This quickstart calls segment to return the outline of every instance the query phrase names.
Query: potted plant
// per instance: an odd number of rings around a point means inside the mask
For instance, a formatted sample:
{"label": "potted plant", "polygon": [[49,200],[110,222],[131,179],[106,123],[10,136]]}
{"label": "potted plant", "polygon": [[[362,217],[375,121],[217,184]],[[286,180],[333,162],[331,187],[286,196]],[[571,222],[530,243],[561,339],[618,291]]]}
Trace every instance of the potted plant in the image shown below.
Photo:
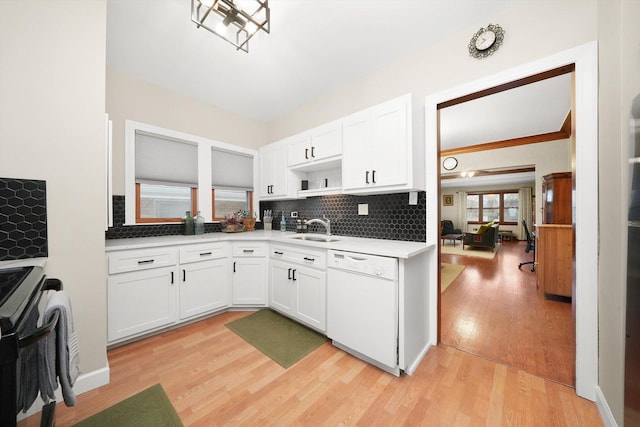
{"label": "potted plant", "polygon": [[247,210],[242,210],[238,212],[238,216],[242,219],[242,223],[243,223],[246,231],[253,231],[255,230],[255,226],[256,220],[255,214],[252,214],[251,211]]}

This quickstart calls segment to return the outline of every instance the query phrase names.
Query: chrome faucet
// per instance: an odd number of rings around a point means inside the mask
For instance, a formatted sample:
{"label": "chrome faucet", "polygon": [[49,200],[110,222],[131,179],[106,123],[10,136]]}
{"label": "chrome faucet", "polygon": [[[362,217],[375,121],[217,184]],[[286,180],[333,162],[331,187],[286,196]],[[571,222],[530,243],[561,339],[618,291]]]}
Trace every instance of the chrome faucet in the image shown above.
{"label": "chrome faucet", "polygon": [[323,216],[323,220],[318,218],[312,219],[307,221],[307,225],[310,225],[316,223],[323,225],[326,231],[326,235],[329,236],[331,235],[330,226],[330,221],[324,214]]}

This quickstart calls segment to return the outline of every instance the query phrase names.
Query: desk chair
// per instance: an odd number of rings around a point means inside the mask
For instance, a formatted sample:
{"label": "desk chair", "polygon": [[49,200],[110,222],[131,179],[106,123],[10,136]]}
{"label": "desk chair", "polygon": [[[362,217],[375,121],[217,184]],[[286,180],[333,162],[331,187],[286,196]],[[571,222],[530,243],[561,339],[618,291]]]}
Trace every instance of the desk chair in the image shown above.
{"label": "desk chair", "polygon": [[525,221],[522,219],[522,224],[524,228],[525,233],[527,242],[525,249],[525,253],[533,252],[533,257],[532,261],[523,262],[518,265],[519,270],[523,265],[528,264],[532,264],[531,271],[534,272],[535,270],[535,243],[529,231]]}

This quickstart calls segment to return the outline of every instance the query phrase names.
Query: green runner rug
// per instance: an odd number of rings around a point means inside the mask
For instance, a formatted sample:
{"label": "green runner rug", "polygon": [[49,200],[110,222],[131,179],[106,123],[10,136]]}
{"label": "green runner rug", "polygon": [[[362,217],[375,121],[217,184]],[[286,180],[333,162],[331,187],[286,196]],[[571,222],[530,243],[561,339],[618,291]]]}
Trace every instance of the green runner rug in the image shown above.
{"label": "green runner rug", "polygon": [[253,346],[282,366],[288,368],[328,340],[326,337],[287,318],[269,309],[263,309],[250,315],[226,324],[226,326]]}
{"label": "green runner rug", "polygon": [[74,425],[75,427],[184,427],[169,399],[159,383],[118,403]]}

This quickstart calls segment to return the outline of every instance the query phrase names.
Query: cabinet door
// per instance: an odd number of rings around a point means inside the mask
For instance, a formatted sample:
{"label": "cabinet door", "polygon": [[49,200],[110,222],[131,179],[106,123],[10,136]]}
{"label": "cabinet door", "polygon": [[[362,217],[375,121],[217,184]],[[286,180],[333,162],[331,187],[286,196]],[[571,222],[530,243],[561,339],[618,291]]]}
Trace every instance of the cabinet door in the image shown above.
{"label": "cabinet door", "polygon": [[369,113],[360,113],[348,117],[343,124],[343,146],[342,181],[344,190],[353,189],[366,188],[371,185],[371,179],[369,167],[370,162],[371,148],[368,144],[370,143],[371,135],[371,122]]}
{"label": "cabinet door", "polygon": [[311,148],[309,153],[311,160],[320,160],[341,155],[342,153],[342,125],[338,122],[334,122],[327,125],[316,128],[311,131],[311,140],[310,144]]}
{"label": "cabinet door", "polygon": [[288,172],[287,161],[287,151],[286,146],[280,146],[273,149],[272,165],[273,175],[273,187],[271,196],[278,197],[287,196],[288,189],[287,176]]}
{"label": "cabinet door", "polygon": [[286,314],[293,315],[294,311],[294,301],[293,284],[291,279],[293,268],[288,264],[278,261],[271,261],[270,272],[270,292],[269,305],[274,308]]}
{"label": "cabinet door", "polygon": [[386,103],[373,109],[371,120],[372,131],[371,136],[371,142],[368,150],[371,154],[371,181],[373,186],[405,185],[408,181],[408,172],[409,168],[407,106],[405,98]]}
{"label": "cabinet door", "polygon": [[164,267],[155,269],[112,275],[108,277],[108,341],[112,342],[175,323],[177,319],[176,313],[177,289],[177,279],[175,267]]}
{"label": "cabinet door", "polygon": [[259,151],[260,161],[260,186],[259,195],[263,198],[269,197],[271,194],[271,187],[274,181],[272,160],[273,158],[273,151],[269,148],[264,148]]}
{"label": "cabinet door", "polygon": [[288,140],[287,146],[288,154],[288,165],[293,166],[302,164],[312,161],[311,152],[310,134],[307,133],[295,136]]}
{"label": "cabinet door", "polygon": [[184,319],[190,317],[213,311],[217,309],[223,308],[229,305],[229,292],[228,263],[226,259],[219,259],[210,261],[193,263],[180,266],[180,319]]}
{"label": "cabinet door", "polygon": [[295,305],[295,309],[294,316],[299,320],[323,332],[326,332],[326,272],[303,267],[295,267],[294,273]]}
{"label": "cabinet door", "polygon": [[240,258],[233,261],[232,280],[232,301],[234,305],[264,305],[267,303],[266,294],[266,260],[262,259],[244,258]]}

